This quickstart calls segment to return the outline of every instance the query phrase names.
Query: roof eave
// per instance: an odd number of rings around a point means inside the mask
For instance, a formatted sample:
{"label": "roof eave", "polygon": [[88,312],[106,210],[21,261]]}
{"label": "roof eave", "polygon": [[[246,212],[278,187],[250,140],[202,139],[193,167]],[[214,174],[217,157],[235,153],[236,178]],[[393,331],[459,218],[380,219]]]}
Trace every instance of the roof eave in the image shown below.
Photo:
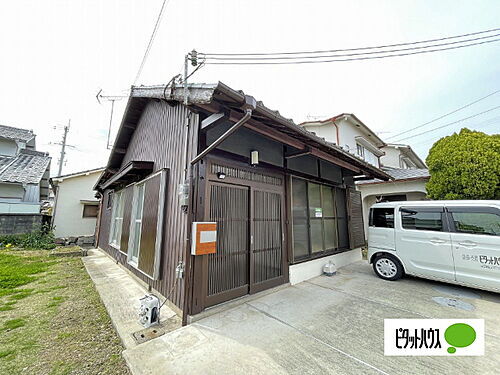
{"label": "roof eave", "polygon": [[[125,123],[130,128],[135,121],[129,122],[131,109],[135,106],[138,99],[156,99],[180,102],[184,101],[185,92],[183,87],[170,88],[162,85],[160,86],[136,87],[132,87],[131,92],[114,145],[111,151],[105,171],[96,185],[97,188],[106,174],[106,172],[113,173],[110,169],[115,169],[120,167],[113,162],[118,162],[116,150],[124,146],[122,141]],[[290,119],[284,118],[277,112],[271,110],[263,105],[262,102],[258,102],[256,110],[253,112],[276,122],[282,125],[303,137],[315,143],[325,151],[352,164],[364,172],[365,171],[377,178],[389,181],[392,177],[378,168],[371,165],[349,153],[339,147],[335,147],[328,142],[297,125]],[[237,91],[233,89],[221,82],[215,84],[190,84],[188,91],[188,101],[189,105],[200,104],[209,104],[217,101],[214,97],[216,93],[225,95],[237,104],[244,104],[245,94],[241,91]]]}

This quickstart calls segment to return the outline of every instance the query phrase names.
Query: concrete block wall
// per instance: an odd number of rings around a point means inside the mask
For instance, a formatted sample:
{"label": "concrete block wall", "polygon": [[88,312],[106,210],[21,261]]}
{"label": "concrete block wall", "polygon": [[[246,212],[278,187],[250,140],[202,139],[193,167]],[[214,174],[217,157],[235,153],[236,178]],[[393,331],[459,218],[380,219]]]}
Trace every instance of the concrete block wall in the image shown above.
{"label": "concrete block wall", "polygon": [[47,220],[47,216],[40,214],[0,214],[0,234],[17,234],[28,233],[35,230],[39,229],[44,223],[50,222],[50,220]]}

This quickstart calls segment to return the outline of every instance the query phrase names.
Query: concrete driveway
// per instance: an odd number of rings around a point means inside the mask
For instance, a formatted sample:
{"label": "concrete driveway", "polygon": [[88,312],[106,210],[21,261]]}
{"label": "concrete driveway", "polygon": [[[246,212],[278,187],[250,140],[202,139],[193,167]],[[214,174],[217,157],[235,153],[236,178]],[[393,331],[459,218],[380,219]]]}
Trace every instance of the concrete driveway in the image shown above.
{"label": "concrete driveway", "polygon": [[[481,291],[413,278],[408,278],[395,282],[387,282],[376,277],[367,263],[362,261],[343,268],[332,278],[322,276],[272,293],[202,319],[190,325],[125,351],[124,356],[135,374],[369,374],[498,374],[500,367],[500,295]],[[480,357],[384,357],[383,352],[383,318],[484,318],[486,325],[486,356]],[[452,298],[466,303],[470,310],[439,304],[433,297]]]}

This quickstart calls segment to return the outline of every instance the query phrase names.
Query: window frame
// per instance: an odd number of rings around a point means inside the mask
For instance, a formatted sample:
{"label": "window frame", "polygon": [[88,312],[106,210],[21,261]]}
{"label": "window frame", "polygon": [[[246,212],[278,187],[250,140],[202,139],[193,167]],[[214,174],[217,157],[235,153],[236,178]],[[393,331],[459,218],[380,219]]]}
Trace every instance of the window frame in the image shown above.
{"label": "window frame", "polygon": [[111,190],[107,192],[107,197],[106,208],[107,210],[111,210],[112,209],[114,193],[114,190]]}
{"label": "window frame", "polygon": [[[398,209],[398,218],[400,230],[407,231],[429,232],[438,233],[443,233],[450,232],[449,221],[447,216],[446,211],[444,206],[400,206]],[[441,230],[424,229],[408,228],[403,228],[403,221],[402,210],[406,209],[420,210],[422,212],[426,212],[428,213],[433,212],[437,212],[441,214]]]}
{"label": "window frame", "polygon": [[[166,191],[169,180],[169,168],[163,168],[141,180],[129,185],[134,187],[133,196],[133,204],[129,226],[129,235],[128,250],[126,254],[127,258],[127,263],[136,271],[152,280],[160,280],[160,266],[163,243],[164,223],[166,219],[165,214],[167,201],[166,196]],[[156,227],[155,248],[153,274],[150,275],[139,268],[140,255],[141,251],[140,239],[142,238],[142,221],[144,217],[144,205],[146,194],[146,181],[160,175],[160,186],[158,196],[158,213]],[[137,253],[137,262],[131,260],[130,256],[131,245],[135,235],[133,228],[135,221],[136,205],[137,201],[136,196],[136,185],[143,185],[144,189],[141,220],[141,227],[138,252]]]}
{"label": "window frame", "polygon": [[[395,222],[396,214],[395,212],[396,208],[394,207],[371,207],[369,213],[368,227],[378,228],[389,229],[395,229]],[[383,209],[381,210],[392,209],[393,211],[393,217],[392,226],[377,226],[373,224],[374,216],[374,211],[377,209]]]}
{"label": "window frame", "polygon": [[[124,189],[113,193],[113,205],[111,213],[111,223],[110,227],[109,242],[108,240],[109,245],[116,249],[122,251],[120,250],[121,244],[121,238],[123,222],[123,210],[124,206],[123,205]],[[118,221],[120,224],[119,232],[115,233],[117,238],[114,238],[115,230]],[[117,211],[121,211],[121,217],[119,216]]]}
{"label": "window frame", "polygon": [[[346,224],[347,231],[346,235],[349,239],[349,225],[347,207],[347,201],[345,206],[346,210],[345,217],[338,214],[337,209],[337,201],[339,194],[339,190],[346,190],[337,185],[320,182],[294,175],[290,175],[290,229],[291,237],[290,246],[291,264],[297,264],[319,258],[344,252],[349,250],[349,240],[348,241],[348,246],[340,248],[339,246],[340,240],[338,220],[341,218],[346,220]],[[307,205],[307,217],[306,219],[308,243],[308,254],[296,257],[294,251],[293,210],[293,179],[303,180],[306,184],[306,194],[305,198]],[[323,185],[328,188],[333,188],[333,202],[334,218],[336,237],[336,247],[332,249],[325,249],[324,219],[325,221],[323,202]],[[322,218],[311,218],[310,210],[311,210],[309,199],[309,183],[320,185],[320,199],[322,211]],[[321,221],[323,251],[312,252],[311,227],[311,219]],[[325,218],[329,220],[333,218],[329,216]],[[345,191],[344,192],[343,196],[347,197]]]}
{"label": "window frame", "polygon": [[[83,219],[96,219],[99,215],[99,205],[97,204],[93,204],[83,203],[82,216]],[[97,207],[95,216],[89,216],[85,214],[85,211],[86,207]]]}
{"label": "window frame", "polygon": [[356,143],[356,154],[364,160],[365,156],[365,147],[359,143]]}
{"label": "window frame", "polygon": [[[138,182],[133,185],[133,192],[132,209],[130,219],[129,242],[127,252],[127,262],[135,268],[138,269],[138,266],[141,248],[140,243],[142,236],[142,225],[144,214],[145,185],[147,180],[148,179],[145,179]],[[139,233],[138,246],[136,260],[132,255],[132,250],[135,243],[137,233],[135,229],[138,222],[140,222]],[[137,210],[139,190],[142,186],[142,190],[143,188],[142,197],[140,219],[137,219],[136,215],[138,214]]]}
{"label": "window frame", "polygon": [[482,233],[476,233],[464,232],[457,230],[453,216],[453,212],[460,213],[485,213],[494,214],[500,217],[500,208],[483,206],[452,206],[450,207],[446,207],[447,220],[449,224],[450,232],[459,234],[478,235],[497,237],[497,235],[494,235]]}

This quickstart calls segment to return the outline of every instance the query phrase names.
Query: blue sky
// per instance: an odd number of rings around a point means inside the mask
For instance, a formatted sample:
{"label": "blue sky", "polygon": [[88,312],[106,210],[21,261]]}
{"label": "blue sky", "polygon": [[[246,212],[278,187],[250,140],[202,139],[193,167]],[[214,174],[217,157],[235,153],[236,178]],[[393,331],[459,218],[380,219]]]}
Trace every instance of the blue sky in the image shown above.
{"label": "blue sky", "polygon": [[[65,173],[104,165],[107,161],[106,138],[109,116],[109,104],[99,105],[94,97],[100,87],[108,94],[120,94],[132,84],[161,4],[161,0],[59,0],[33,1],[0,2],[0,76],[1,124],[34,129],[38,136],[38,148],[50,152],[53,157],[53,171],[56,171],[58,147],[52,144],[61,138],[61,125],[71,118],[73,123],[67,140],[77,148],[68,151]],[[170,0],[156,39],[140,80],[140,84],[167,83],[173,75],[181,72],[184,54],[194,48],[203,52],[265,52],[344,48],[412,41],[461,34],[499,27],[500,1],[349,1],[213,0]],[[343,112],[353,112],[383,138],[423,123],[500,89],[500,42],[464,49],[392,59],[298,66],[226,67],[206,66],[193,76],[192,81],[204,82],[222,81],[263,101],[266,105],[299,122],[306,120],[308,116],[330,116]],[[423,159],[434,141],[465,126],[491,133],[500,131],[500,109],[468,121],[407,140]],[[418,133],[500,105],[500,93],[457,113],[423,128]],[[116,105],[113,132],[117,129],[125,101]]]}

